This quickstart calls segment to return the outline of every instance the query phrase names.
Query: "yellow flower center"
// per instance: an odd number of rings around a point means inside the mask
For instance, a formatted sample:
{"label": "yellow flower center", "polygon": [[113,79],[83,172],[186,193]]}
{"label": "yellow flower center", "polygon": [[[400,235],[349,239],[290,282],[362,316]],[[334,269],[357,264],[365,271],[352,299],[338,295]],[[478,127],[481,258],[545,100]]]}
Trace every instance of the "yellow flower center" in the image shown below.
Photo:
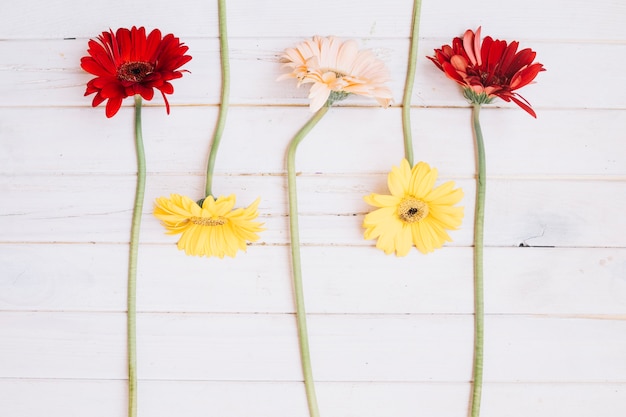
{"label": "yellow flower center", "polygon": [[190,218],[191,222],[197,225],[204,226],[221,226],[225,224],[227,220],[222,217],[213,218],[205,217],[198,217],[194,216]]}
{"label": "yellow flower center", "polygon": [[429,212],[428,205],[424,202],[415,198],[411,197],[407,197],[402,200],[398,206],[397,213],[401,220],[407,223],[412,223],[417,222],[423,219],[427,216]]}
{"label": "yellow flower center", "polygon": [[126,62],[120,65],[117,70],[117,75],[118,79],[124,81],[137,82],[141,82],[149,75],[154,71],[154,65],[148,62],[137,61],[135,62]]}

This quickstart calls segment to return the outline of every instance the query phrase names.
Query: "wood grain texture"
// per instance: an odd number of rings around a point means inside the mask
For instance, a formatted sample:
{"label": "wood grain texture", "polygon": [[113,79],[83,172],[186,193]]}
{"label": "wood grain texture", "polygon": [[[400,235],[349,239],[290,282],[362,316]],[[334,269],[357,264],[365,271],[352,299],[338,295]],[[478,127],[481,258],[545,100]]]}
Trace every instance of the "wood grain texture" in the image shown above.
{"label": "wood grain texture", "polygon": [[394,105],[380,110],[373,101],[353,96],[333,108],[301,145],[297,159],[303,270],[315,376],[322,415],[340,417],[466,417],[470,389],[473,308],[472,253],[475,165],[468,106],[457,87],[425,58],[468,28],[483,27],[483,33],[531,47],[548,70],[520,92],[539,113],[536,120],[501,99],[482,109],[488,172],[485,266],[486,349],[482,417],[621,417],[626,414],[626,194],[626,86],[623,73],[626,54],[626,5],[623,1],[529,0],[520,7],[494,0],[475,2],[424,2],[411,113],[415,155],[438,169],[440,182],[452,180],[464,189],[465,222],[445,248],[427,256],[414,251],[404,258],[385,255],[362,237],[366,194],[386,192],[386,175],[402,156],[401,103],[407,64],[411,1],[318,0],[315,4],[282,0],[228,0],[232,88],[223,144],[218,155],[214,188],[218,194],[236,194],[239,206],[261,197],[260,215],[268,230],[235,259],[187,258],[150,213],[154,198],[176,193],[202,198],[206,157],[219,103],[219,51],[216,2],[34,0],[3,4],[0,20],[0,415],[14,417],[124,417],[126,410],[126,273],[131,211],[136,175],[130,98],[111,121],[82,94],[90,77],[79,68],[89,40],[108,28],[139,25],[175,33],[190,49],[189,73],[175,83],[169,117],[159,96],[145,105],[144,122],[148,176],[139,258],[138,293],[139,416],[307,417],[298,352],[290,270],[285,168],[286,144],[309,117],[307,91],[290,81],[277,82],[280,52],[315,34],[354,38],[389,65]]}
{"label": "wood grain texture", "polygon": [[[139,384],[142,394],[138,407],[151,416],[164,417],[180,413],[192,417],[205,416],[219,409],[224,417],[248,417],[252,407],[255,416],[268,417],[279,415],[306,417],[307,413],[304,396],[300,384],[291,382],[258,382],[156,381],[140,380]],[[463,403],[469,392],[469,385],[459,383],[407,383],[319,382],[318,389],[322,412],[331,410],[342,415],[372,417],[390,414],[400,417],[409,417],[418,413],[435,417],[446,417],[465,413]],[[482,415],[489,417],[504,415],[511,417],[521,417],[546,413],[576,417],[586,417],[597,414],[606,417],[621,417],[624,409],[613,405],[625,402],[625,384],[607,384],[575,383],[566,384],[486,383]],[[125,382],[117,380],[56,380],[10,379],[0,381],[0,401],[22,417],[37,417],[45,413],[76,417],[87,414],[99,417],[123,414],[126,400]],[[31,392],[39,401],[24,397],[23,392]],[[92,406],[99,402],[97,409]]]}
{"label": "wood grain texture", "polygon": [[[310,246],[303,248],[308,311],[317,314],[472,314],[471,248],[450,248],[425,257],[416,253],[398,260],[363,247]],[[486,248],[486,309],[488,314],[527,314],[571,316],[623,316],[626,304],[626,255],[624,249],[556,248]],[[211,259],[189,258],[171,245],[143,245],[141,254],[138,309],[143,312],[250,313],[293,313],[288,255],[289,251],[286,246],[253,246],[236,259]],[[0,263],[7,266],[0,280],[0,309],[4,311],[88,311],[125,312],[125,276],[126,244],[43,244],[18,244],[2,245]],[[353,274],[355,258],[363,267]]]}
{"label": "wood grain texture", "polygon": [[[586,179],[626,179],[626,142],[622,131],[626,121],[626,111],[601,109],[541,111],[538,120],[529,120],[528,115],[517,110],[485,108],[482,113],[490,176]],[[132,111],[123,108],[114,120],[102,121],[101,109],[75,108],[11,108],[0,111],[0,133],[9,140],[0,141],[0,172],[7,174],[74,174],[95,173],[99,175],[130,174],[135,171],[132,135]],[[373,173],[384,176],[392,166],[399,163],[403,151],[400,109],[341,108],[332,110],[303,142],[297,156],[297,170],[304,173]],[[275,175],[285,173],[285,150],[290,139],[310,115],[307,110],[293,107],[244,107],[230,108],[216,167],[217,175]],[[217,115],[217,107],[176,108],[165,118],[162,108],[146,108],[144,113],[148,173],[200,176],[204,174],[209,140]],[[473,177],[475,168],[471,155],[473,148],[469,123],[470,109],[419,108],[412,111],[415,157],[437,167],[441,175],[451,177]],[[349,133],[342,133],[338,126],[349,129]],[[37,122],[25,124],[23,118]],[[92,129],[102,123],[104,128]]]}
{"label": "wood grain texture", "polygon": [[[309,319],[310,342],[316,378],[321,381],[371,381],[468,382],[471,375],[472,316],[468,315],[346,315],[310,314]],[[142,313],[137,316],[139,371],[143,378],[160,380],[301,381],[294,315],[258,314],[192,314]],[[626,348],[626,321],[622,319],[562,318],[498,315],[485,317],[491,335],[485,346],[486,363],[485,380],[500,382],[625,382],[623,376],[626,369],[623,353]],[[0,348],[4,362],[2,376],[7,378],[125,379],[125,315],[120,313],[26,313],[6,312],[0,317],[5,341]]]}
{"label": "wood grain texture", "polygon": [[[489,193],[487,198],[485,244],[491,246],[625,247],[626,237],[622,232],[626,227],[621,205],[604,206],[602,216],[590,201],[610,200],[614,195],[625,195],[626,185],[623,181],[515,180],[494,179],[489,182]],[[6,200],[0,220],[4,242],[128,242],[134,179],[129,176],[95,176],[38,176],[0,177]],[[372,209],[362,199],[371,192],[386,193],[386,175],[335,175],[313,174],[298,178],[302,243],[306,244],[371,246],[371,242],[364,241],[361,227],[363,215]],[[262,233],[260,244],[286,244],[288,240],[286,225],[287,203],[284,189],[286,181],[283,176],[225,176],[215,179],[214,188],[220,194],[236,193],[240,205],[247,205],[260,196],[262,200],[259,209],[267,230]],[[174,192],[201,199],[203,178],[190,176],[155,176],[148,177],[141,242],[152,243],[176,242],[177,238],[164,235],[165,231],[151,214],[154,199]],[[460,229],[450,232],[455,245],[471,246],[473,233],[470,221],[466,220]],[[466,191],[462,203],[468,220],[473,218],[473,180],[456,181]]]}
{"label": "wood grain texture", "polygon": [[[600,0],[591,5],[584,1],[553,0],[548,2],[540,0],[530,0],[513,10],[497,0],[487,0],[480,3],[456,3],[452,5],[440,2],[424,2],[420,35],[449,37],[451,33],[460,34],[469,26],[487,25],[492,32],[508,38],[589,40],[602,41],[626,38],[626,30],[622,24],[626,8],[620,0]],[[158,27],[185,37],[217,37],[217,5],[213,2],[190,0],[175,4],[162,1],[158,2],[139,0],[129,4],[121,0],[114,0],[98,4],[89,4],[79,0],[54,0],[45,2],[33,1],[26,4],[7,3],[0,37],[12,39],[90,37],[98,30],[142,24],[152,27]],[[231,37],[270,37],[311,36],[315,34],[357,37],[409,37],[412,3],[400,0],[364,3],[358,0],[347,0],[340,3],[330,0],[319,0],[314,7],[307,3],[284,0],[263,0],[252,2],[244,0],[228,0],[229,33]]]}
{"label": "wood grain texture", "polygon": [[[536,83],[525,87],[522,94],[538,109],[565,108],[624,108],[626,88],[622,82],[622,74],[619,68],[607,62],[605,57],[624,55],[626,47],[625,43],[573,43],[569,41],[546,41],[527,46],[536,51],[547,70],[538,75]],[[0,106],[89,106],[92,99],[83,97],[84,85],[92,77],[79,68],[80,58],[86,54],[87,39],[64,40],[25,40],[0,42],[0,51],[6,61],[0,68],[5,76],[0,78],[0,87],[8,93],[0,97]],[[293,81],[275,81],[281,73],[279,58],[284,50],[301,41],[306,37],[274,38],[251,37],[229,41],[232,79],[231,100],[232,105],[247,105],[264,106],[282,104],[304,106],[308,104],[306,87],[298,89]],[[214,104],[219,103],[219,43],[217,39],[192,38],[187,41],[193,59],[184,67],[192,72],[175,82],[175,92],[170,101],[174,107],[185,105]],[[452,36],[424,40],[420,43],[412,105],[434,107],[468,107],[457,85],[446,78],[426,57],[434,54],[434,49],[451,42]],[[408,39],[362,39],[359,43],[364,48],[372,49],[378,57],[388,63],[392,79],[390,84],[396,104],[401,102],[406,71],[409,45]],[[580,83],[579,72],[570,71],[572,56],[585,63],[585,74],[602,74],[602,82],[594,84],[593,90],[582,90],[575,87]],[[361,97],[349,97],[342,105],[375,106],[375,102]],[[149,105],[164,107],[159,94]],[[516,106],[499,100],[494,104],[508,109]],[[104,113],[102,109],[92,112],[97,117]],[[132,108],[132,102],[128,99],[125,105]],[[89,36],[96,37],[99,31]]]}

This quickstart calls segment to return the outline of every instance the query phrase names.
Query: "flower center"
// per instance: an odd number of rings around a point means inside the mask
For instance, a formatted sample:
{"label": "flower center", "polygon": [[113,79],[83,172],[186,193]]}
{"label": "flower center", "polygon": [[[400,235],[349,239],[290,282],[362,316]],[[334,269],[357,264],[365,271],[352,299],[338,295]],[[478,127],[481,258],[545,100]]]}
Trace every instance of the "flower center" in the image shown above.
{"label": "flower center", "polygon": [[427,216],[429,211],[428,206],[425,202],[412,197],[407,197],[402,200],[398,206],[397,213],[401,220],[407,223],[412,223],[417,222],[423,219]]}
{"label": "flower center", "polygon": [[137,61],[135,62],[126,62],[120,65],[117,70],[117,75],[118,79],[123,81],[138,82],[142,81],[149,75],[154,71],[154,65],[148,62]]}
{"label": "flower center", "polygon": [[225,224],[227,220],[222,217],[213,218],[203,217],[198,217],[194,216],[190,218],[191,222],[197,225],[204,226],[221,226]]}

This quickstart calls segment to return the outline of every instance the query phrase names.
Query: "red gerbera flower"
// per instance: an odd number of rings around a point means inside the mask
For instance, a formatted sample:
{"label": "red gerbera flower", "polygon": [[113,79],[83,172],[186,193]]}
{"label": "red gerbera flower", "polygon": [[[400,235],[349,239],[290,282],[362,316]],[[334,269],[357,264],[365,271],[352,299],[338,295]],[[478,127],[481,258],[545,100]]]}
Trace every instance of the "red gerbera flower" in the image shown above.
{"label": "red gerbera flower", "polygon": [[539,72],[544,71],[543,64],[533,62],[537,53],[528,48],[518,51],[519,42],[514,41],[509,44],[502,40],[496,40],[486,36],[481,45],[480,38],[481,27],[474,32],[468,29],[462,38],[458,37],[454,38],[451,45],[445,45],[435,51],[435,57],[427,57],[451,79],[463,86],[466,98],[475,103],[489,103],[496,96],[508,102],[513,101],[534,117],[536,116],[528,101],[514,91],[532,82]]}
{"label": "red gerbera flower", "polygon": [[169,104],[165,94],[173,94],[174,88],[169,81],[182,77],[183,70],[177,70],[193,58],[185,54],[189,48],[171,33],[162,38],[160,30],[154,29],[147,37],[145,27],[129,29],[121,28],[115,33],[111,30],[102,33],[97,40],[89,40],[88,56],[81,58],[81,68],[97,77],[87,83],[85,96],[96,93],[92,103],[93,108],[108,99],[106,106],[106,116],[110,118],[118,112],[124,98],[138,94],[148,101],[153,98],[155,88],[161,91],[165,102],[167,112],[169,115]]}

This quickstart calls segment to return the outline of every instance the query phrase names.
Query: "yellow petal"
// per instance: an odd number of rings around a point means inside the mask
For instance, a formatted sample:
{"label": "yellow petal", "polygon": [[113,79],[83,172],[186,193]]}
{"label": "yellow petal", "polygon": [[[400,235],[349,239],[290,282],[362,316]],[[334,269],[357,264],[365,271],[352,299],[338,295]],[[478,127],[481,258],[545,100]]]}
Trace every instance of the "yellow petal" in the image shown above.
{"label": "yellow petal", "polygon": [[409,193],[415,197],[421,199],[430,192],[435,183],[438,174],[435,168],[431,169],[427,163],[423,162],[420,162],[412,168],[411,179],[409,189]]}
{"label": "yellow petal", "polygon": [[399,221],[396,215],[396,207],[383,207],[385,208],[380,208],[369,213],[364,217],[364,222],[370,224],[385,224],[393,221],[397,222]]}
{"label": "yellow petal", "polygon": [[438,205],[452,205],[456,204],[461,201],[464,195],[463,190],[459,188],[453,190],[455,184],[453,181],[449,181],[435,188],[426,195],[425,194],[424,201]]}
{"label": "yellow petal", "polygon": [[448,206],[429,206],[430,209],[429,216],[439,221],[445,228],[450,229],[454,229],[458,228],[461,224],[464,216],[464,207]]}
{"label": "yellow petal", "polygon": [[373,206],[380,207],[397,207],[401,200],[399,197],[394,196],[390,195],[384,195],[371,193],[369,196],[365,196],[364,199],[367,203]]}
{"label": "yellow petal", "polygon": [[396,233],[395,238],[395,243],[396,255],[400,257],[404,257],[409,253],[412,246],[411,233],[411,227],[407,224],[403,224],[400,230]]}
{"label": "yellow petal", "polygon": [[399,167],[394,166],[388,176],[388,187],[392,195],[398,197],[404,197],[407,193],[411,176],[411,169],[409,164],[407,160],[403,159],[401,162]]}

